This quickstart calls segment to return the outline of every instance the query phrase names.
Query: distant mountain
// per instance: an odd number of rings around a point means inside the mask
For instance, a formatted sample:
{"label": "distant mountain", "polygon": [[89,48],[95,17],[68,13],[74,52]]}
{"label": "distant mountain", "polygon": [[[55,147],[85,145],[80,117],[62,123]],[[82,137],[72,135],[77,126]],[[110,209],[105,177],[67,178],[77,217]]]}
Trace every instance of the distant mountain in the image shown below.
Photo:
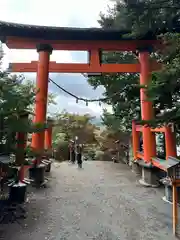
{"label": "distant mountain", "polygon": [[100,118],[97,117],[95,118],[90,122],[93,124],[99,127],[101,127],[103,125],[102,122],[101,118],[99,117]]}

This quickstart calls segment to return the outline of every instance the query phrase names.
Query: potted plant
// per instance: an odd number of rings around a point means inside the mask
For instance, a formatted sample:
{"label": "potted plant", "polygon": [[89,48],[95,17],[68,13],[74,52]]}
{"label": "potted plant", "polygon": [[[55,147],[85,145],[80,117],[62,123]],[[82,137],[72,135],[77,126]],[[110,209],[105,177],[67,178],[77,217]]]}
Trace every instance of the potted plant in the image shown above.
{"label": "potted plant", "polygon": [[[38,187],[43,185],[47,182],[45,178],[45,172],[47,164],[43,161],[43,157],[45,154],[45,153],[44,149],[39,149],[41,150],[34,148],[36,147],[31,146],[28,154],[33,160],[32,168],[29,169],[29,173],[30,179],[32,179],[34,181],[34,185]],[[36,123],[32,126],[31,133],[35,133],[43,131],[47,128],[47,124],[37,123]]]}
{"label": "potted plant", "polygon": [[21,203],[25,201],[26,197],[27,183],[24,179],[24,169],[25,165],[29,165],[30,163],[25,158],[25,151],[27,136],[27,130],[26,130],[29,124],[28,120],[29,112],[25,111],[24,111],[19,114],[18,119],[19,123],[21,127],[17,133],[16,140],[16,147],[14,148],[15,158],[13,162],[10,166],[10,168],[14,170],[13,173],[13,177],[12,181],[9,185],[9,197],[12,202],[16,202]]}
{"label": "potted plant", "polygon": [[51,166],[52,160],[51,162],[52,156],[52,150],[50,149],[45,149],[43,157],[42,162],[43,163],[46,165],[45,172],[50,172],[51,170]]}
{"label": "potted plant", "polygon": [[9,198],[11,202],[16,203],[22,203],[26,201],[26,195],[27,187],[27,183],[24,182],[20,180],[20,177],[21,167],[17,167],[11,167],[15,169],[13,176],[14,174],[12,182],[8,185],[9,187]]}
{"label": "potted plant", "polygon": [[52,129],[54,121],[54,120],[49,117],[47,119],[47,124],[45,132],[45,144],[44,159],[43,161],[46,165],[46,172],[50,172],[51,168],[51,166],[52,160],[51,162],[52,156]]}
{"label": "potted plant", "polygon": [[32,155],[34,156],[34,160],[33,161],[32,166],[29,170],[29,176],[32,181],[33,179],[34,185],[38,187],[42,185],[46,182],[45,179],[45,169],[46,165],[42,163],[40,162],[42,161],[40,161],[43,155],[43,151],[41,151],[37,152],[37,151],[32,149]]}

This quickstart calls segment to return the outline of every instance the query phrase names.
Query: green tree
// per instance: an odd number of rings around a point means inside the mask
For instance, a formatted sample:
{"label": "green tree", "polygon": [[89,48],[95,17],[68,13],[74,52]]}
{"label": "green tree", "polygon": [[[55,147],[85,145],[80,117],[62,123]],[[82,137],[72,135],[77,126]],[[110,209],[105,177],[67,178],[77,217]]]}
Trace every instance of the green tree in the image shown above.
{"label": "green tree", "polygon": [[0,72],[0,109],[1,131],[1,137],[0,142],[8,140],[8,148],[10,147],[12,142],[14,142],[16,132],[21,131],[29,131],[31,127],[30,126],[30,122],[24,123],[24,121],[18,117],[25,111],[29,112],[29,107],[33,102],[34,100],[35,92],[33,92],[30,84],[23,84],[22,82],[22,78],[20,77],[14,76],[10,76],[8,73],[4,72]]}
{"label": "green tree", "polygon": [[[16,132],[30,132],[39,131],[44,127],[37,124],[37,126],[32,123],[32,120],[34,116],[34,102],[37,91],[34,86],[34,84],[30,81],[25,80],[23,75],[18,76],[16,75],[10,75],[9,73],[0,71],[0,135],[1,151],[11,151],[12,147],[15,148],[15,140]],[[29,112],[30,118],[25,121],[20,116],[25,112]],[[49,97],[48,104],[55,104],[54,99],[54,95],[49,93]]]}
{"label": "green tree", "polygon": [[67,160],[68,158],[68,145],[70,140],[75,140],[75,136],[79,137],[78,138],[78,143],[86,145],[86,147],[92,148],[93,146],[97,144],[97,141],[95,137],[95,132],[98,128],[93,124],[91,123],[93,119],[93,117],[87,114],[83,115],[75,114],[71,114],[65,111],[64,111],[55,117],[55,125],[53,129],[53,143],[54,147],[56,150],[56,158],[60,160]]}
{"label": "green tree", "polygon": [[[156,36],[161,38],[164,42],[168,43],[168,47],[151,55],[151,57],[156,59],[164,64],[164,66],[162,70],[152,75],[152,84],[148,88],[149,98],[154,100],[155,111],[156,115],[163,112],[156,120],[155,124],[161,124],[166,122],[173,121],[178,125],[179,119],[179,66],[179,54],[180,50],[179,39],[179,34],[173,33],[174,29],[179,30],[180,9],[175,1],[156,0],[148,1],[149,0],[135,1],[128,1],[116,1],[114,8],[110,9],[107,15],[101,14],[99,22],[102,28],[128,29],[130,32],[129,37],[140,38],[148,37],[149,38]],[[122,74],[117,74],[112,76],[108,75],[104,75],[99,77],[93,77],[88,80],[91,85],[95,88],[100,85],[104,86],[106,90],[105,95],[109,97],[113,95],[119,89],[120,92],[106,102],[112,104],[114,113],[112,117],[118,120],[120,125],[127,131],[131,129],[131,121],[133,118],[140,119],[140,115],[139,82],[139,74]],[[108,52],[103,52],[102,60],[109,63],[116,62],[120,63],[127,62],[131,63],[137,61],[137,57],[134,53],[130,52],[119,53],[119,52],[112,53]],[[107,119],[107,113],[105,113],[105,119]],[[169,111],[164,111],[168,108]]]}
{"label": "green tree", "polygon": [[64,135],[64,139],[68,141],[75,138],[75,136],[78,136],[79,141],[82,143],[87,143],[92,142],[95,140],[94,137],[94,130],[96,129],[95,125],[92,124],[91,121],[94,118],[87,114],[83,115],[73,114],[71,114],[65,111],[62,112],[62,113],[56,116],[55,125],[56,123],[56,125],[53,130],[53,135],[55,142],[60,133],[63,133]]}

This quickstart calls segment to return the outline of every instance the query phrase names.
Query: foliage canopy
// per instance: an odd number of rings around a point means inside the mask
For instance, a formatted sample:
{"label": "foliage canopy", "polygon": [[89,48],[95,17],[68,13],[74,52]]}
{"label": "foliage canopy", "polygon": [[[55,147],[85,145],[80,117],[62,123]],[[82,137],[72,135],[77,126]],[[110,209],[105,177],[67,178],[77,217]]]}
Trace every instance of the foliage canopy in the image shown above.
{"label": "foliage canopy", "polygon": [[[151,58],[156,58],[159,62],[163,63],[163,67],[161,71],[155,72],[152,75],[152,79],[151,83],[148,87],[148,95],[149,99],[154,101],[154,106],[156,119],[149,123],[153,125],[162,124],[172,122],[176,124],[177,130],[179,129],[180,113],[180,83],[180,53],[180,9],[177,1],[153,0],[131,1],[126,0],[122,1],[115,1],[114,7],[109,10],[108,14],[101,14],[99,22],[102,28],[121,29],[119,30],[125,29],[130,31],[129,35],[136,38],[153,35],[160,39],[165,43],[166,47],[161,51],[154,49],[154,53],[151,53]],[[121,73],[123,74],[110,75],[106,75],[95,77],[91,77],[88,81],[95,89],[100,85],[104,86],[106,90],[105,95],[108,97],[114,96],[106,102],[112,105],[113,109],[113,114],[112,116],[105,111],[103,119],[105,124],[113,125],[114,128],[124,131],[131,131],[131,123],[132,119],[136,119],[140,120],[140,113],[139,74]],[[132,52],[103,52],[102,61],[109,63],[115,62],[118,63],[133,63],[137,61],[137,55]],[[117,89],[120,91],[118,95],[113,96]]]}

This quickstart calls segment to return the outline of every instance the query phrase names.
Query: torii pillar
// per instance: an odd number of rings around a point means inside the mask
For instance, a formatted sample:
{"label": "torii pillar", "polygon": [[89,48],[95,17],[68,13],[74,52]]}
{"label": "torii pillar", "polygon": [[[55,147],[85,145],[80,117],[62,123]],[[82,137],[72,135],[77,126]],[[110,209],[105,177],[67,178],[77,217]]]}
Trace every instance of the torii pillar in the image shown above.
{"label": "torii pillar", "polygon": [[[49,64],[50,56],[53,50],[50,44],[39,44],[37,47],[37,51],[39,54],[39,58],[37,70],[37,77],[36,86],[38,93],[37,91],[35,102],[35,114],[34,123],[36,123],[45,124],[46,122],[47,102],[48,98],[48,89],[49,69]],[[33,134],[32,139],[32,143],[31,145],[35,152],[36,152],[41,154],[44,149],[44,138],[45,132],[44,130]]]}
{"label": "torii pillar", "polygon": [[174,130],[174,126],[170,124],[166,126],[165,127],[165,140],[166,156],[166,160],[170,157],[175,157],[176,159],[177,155],[176,142],[176,136]]}
{"label": "torii pillar", "polygon": [[47,152],[52,154],[52,136],[53,120],[49,118],[47,120],[47,125],[48,125],[46,130],[45,131],[44,146],[47,151]]}
{"label": "torii pillar", "polygon": [[[153,167],[152,169],[151,159],[156,156],[156,146],[155,133],[152,132],[150,126],[146,125],[144,125],[142,129],[143,140],[144,158],[144,163],[142,167],[142,178],[140,181],[141,184],[148,186],[154,186],[154,187],[158,185],[158,182]],[[140,49],[139,52],[139,60],[141,68],[140,71],[140,85],[148,86],[151,80],[150,73],[151,72],[150,65],[150,57],[149,50],[145,48],[146,49]],[[140,90],[141,112],[141,116],[142,120],[148,121],[153,119],[154,118],[154,114],[153,103],[147,99],[147,93],[145,88],[141,88]]]}

